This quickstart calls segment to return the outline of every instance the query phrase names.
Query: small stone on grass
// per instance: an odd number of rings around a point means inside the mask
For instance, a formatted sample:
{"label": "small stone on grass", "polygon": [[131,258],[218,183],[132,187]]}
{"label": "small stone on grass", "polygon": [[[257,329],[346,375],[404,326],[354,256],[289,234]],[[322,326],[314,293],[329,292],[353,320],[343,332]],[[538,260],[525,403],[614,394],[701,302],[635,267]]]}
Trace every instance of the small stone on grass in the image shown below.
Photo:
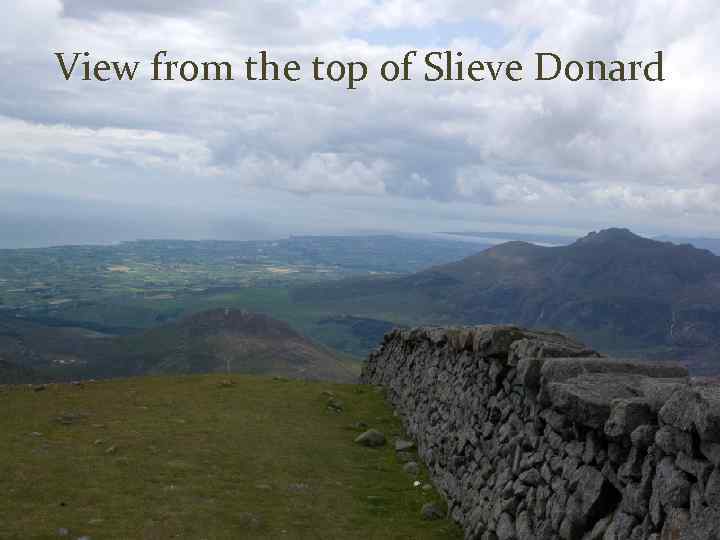
{"label": "small stone on grass", "polygon": [[430,502],[423,505],[421,511],[421,515],[423,519],[428,521],[435,520],[444,519],[445,516],[444,513],[439,506],[435,503]]}
{"label": "small stone on grass", "polygon": [[367,447],[378,447],[382,446],[386,444],[386,440],[385,435],[381,432],[375,429],[371,429],[358,436],[355,440],[356,443]]}

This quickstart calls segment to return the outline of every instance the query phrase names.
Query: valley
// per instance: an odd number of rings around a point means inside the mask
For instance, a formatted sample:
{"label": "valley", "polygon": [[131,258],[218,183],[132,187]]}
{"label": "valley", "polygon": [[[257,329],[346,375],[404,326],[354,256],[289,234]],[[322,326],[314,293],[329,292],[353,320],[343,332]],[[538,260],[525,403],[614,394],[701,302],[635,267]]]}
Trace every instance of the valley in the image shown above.
{"label": "valley", "polygon": [[[717,375],[720,346],[720,258],[703,249],[640,237],[624,229],[610,229],[553,247],[513,240],[493,246],[432,237],[420,238],[385,236],[326,237],[297,237],[271,242],[223,242],[139,241],[110,246],[91,246],[3,251],[0,268],[0,381],[21,382],[226,371],[342,381],[357,378],[359,364],[391,328],[424,325],[465,325],[511,323],[530,327],[562,330],[609,354],[653,360],[680,360],[698,375]],[[268,321],[268,335],[250,335],[247,330],[259,321]],[[510,233],[474,233],[482,239],[510,237]],[[209,332],[207,321],[215,320],[216,332]],[[288,339],[276,341],[274,331],[279,331]],[[223,313],[235,323],[223,326]],[[521,236],[538,242],[552,238]]]}

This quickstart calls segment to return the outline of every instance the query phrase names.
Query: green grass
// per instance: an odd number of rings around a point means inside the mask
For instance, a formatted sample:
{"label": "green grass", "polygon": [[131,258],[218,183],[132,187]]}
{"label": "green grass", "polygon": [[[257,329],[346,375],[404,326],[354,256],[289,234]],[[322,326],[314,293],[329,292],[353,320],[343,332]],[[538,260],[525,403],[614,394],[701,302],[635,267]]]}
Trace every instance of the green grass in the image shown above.
{"label": "green grass", "polygon": [[[384,431],[389,438],[400,435],[400,425],[378,391],[371,387],[302,382],[233,375],[233,385],[225,387],[221,376],[157,377],[88,383],[83,386],[53,385],[38,393],[26,387],[0,389],[0,405],[4,412],[0,421],[0,483],[1,503],[0,539],[57,538],[58,528],[69,528],[73,539],[85,534],[95,539],[227,539],[252,538],[329,539],[460,539],[460,531],[447,521],[427,522],[421,520],[419,510],[424,502],[441,500],[437,494],[412,487],[413,479],[403,472],[390,445],[379,450],[360,447],[352,442],[358,431],[350,426],[359,420]],[[328,390],[345,404],[340,414],[325,410]]]}

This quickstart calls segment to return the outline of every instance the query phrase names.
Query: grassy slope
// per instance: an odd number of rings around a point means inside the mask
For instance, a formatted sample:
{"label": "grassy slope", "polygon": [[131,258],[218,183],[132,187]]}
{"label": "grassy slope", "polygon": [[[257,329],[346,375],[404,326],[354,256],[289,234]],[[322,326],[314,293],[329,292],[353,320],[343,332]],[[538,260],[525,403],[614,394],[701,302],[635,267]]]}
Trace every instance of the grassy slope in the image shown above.
{"label": "grassy slope", "polygon": [[[59,527],[70,528],[72,538],[85,534],[97,538],[138,539],[188,538],[193,539],[281,538],[314,539],[360,538],[397,539],[461,538],[458,530],[447,522],[422,522],[418,512],[424,502],[438,499],[438,495],[413,488],[390,447],[376,450],[359,447],[352,442],[357,432],[348,426],[360,419],[392,436],[400,433],[399,424],[378,392],[368,387],[279,380],[233,375],[234,386],[221,387],[222,376],[156,377],[89,383],[84,386],[54,385],[39,393],[24,387],[0,389],[0,434],[0,491],[3,495],[0,538],[55,538]],[[327,412],[325,390],[331,390],[346,404],[344,413]],[[57,418],[69,414],[65,424]]]}

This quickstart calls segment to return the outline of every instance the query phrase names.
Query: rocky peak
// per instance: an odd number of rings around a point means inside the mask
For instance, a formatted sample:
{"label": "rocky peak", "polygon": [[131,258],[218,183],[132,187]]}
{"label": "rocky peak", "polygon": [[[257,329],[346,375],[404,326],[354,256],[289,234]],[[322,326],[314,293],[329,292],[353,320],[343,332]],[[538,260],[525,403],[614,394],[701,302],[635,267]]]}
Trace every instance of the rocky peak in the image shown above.
{"label": "rocky peak", "polygon": [[598,231],[593,231],[584,237],[577,240],[576,244],[580,244],[584,245],[593,244],[627,243],[634,242],[646,242],[650,240],[638,235],[626,228],[610,228]]}

